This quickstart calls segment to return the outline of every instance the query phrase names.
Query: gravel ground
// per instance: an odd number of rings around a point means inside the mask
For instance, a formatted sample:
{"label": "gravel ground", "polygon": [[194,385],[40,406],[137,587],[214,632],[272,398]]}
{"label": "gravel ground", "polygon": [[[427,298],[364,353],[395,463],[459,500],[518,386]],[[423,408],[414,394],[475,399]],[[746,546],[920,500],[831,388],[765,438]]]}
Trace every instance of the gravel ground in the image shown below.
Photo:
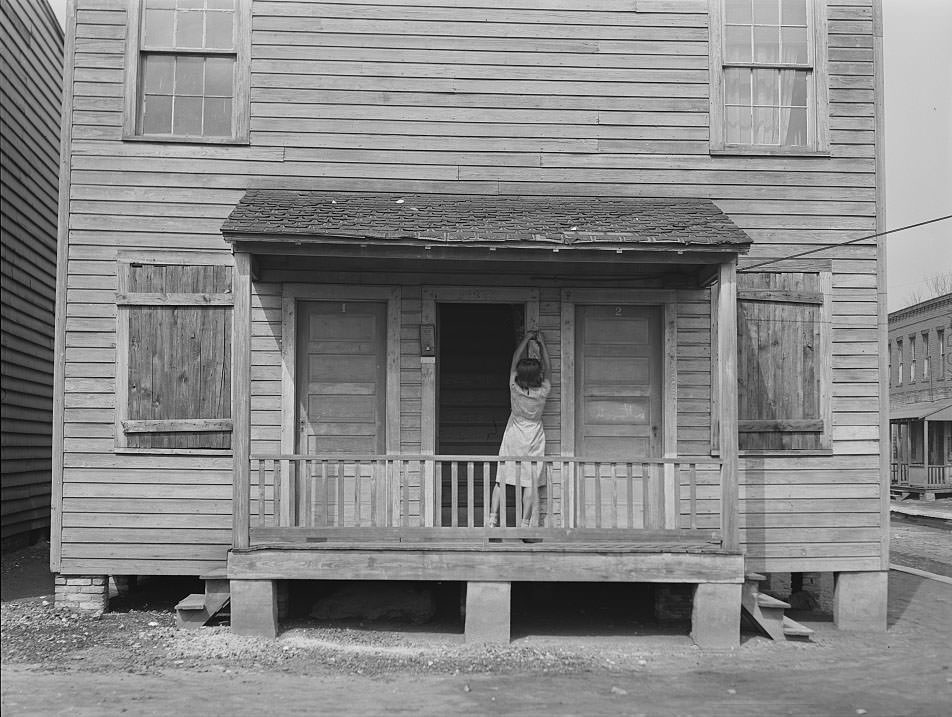
{"label": "gravel ground", "polygon": [[[776,643],[750,635],[730,654],[699,651],[682,631],[637,628],[639,633],[585,635],[586,624],[523,635],[504,648],[465,645],[457,627],[288,622],[277,641],[235,636],[226,625],[187,631],[175,627],[172,606],[196,585],[154,580],[129,597],[113,599],[112,611],[97,620],[53,607],[42,568],[44,545],[3,559],[4,601],[0,607],[0,655],[3,665],[3,714],[14,715],[176,714],[199,709],[208,715],[270,714],[279,703],[283,714],[314,714],[318,698],[322,714],[512,714],[767,715],[946,715],[952,700],[952,607],[952,586],[895,572],[890,575],[889,632],[870,635],[837,632],[829,621],[813,615],[806,623],[817,631],[812,641]],[[949,531],[903,523],[895,545],[915,558],[952,566],[952,555],[943,547]]]}

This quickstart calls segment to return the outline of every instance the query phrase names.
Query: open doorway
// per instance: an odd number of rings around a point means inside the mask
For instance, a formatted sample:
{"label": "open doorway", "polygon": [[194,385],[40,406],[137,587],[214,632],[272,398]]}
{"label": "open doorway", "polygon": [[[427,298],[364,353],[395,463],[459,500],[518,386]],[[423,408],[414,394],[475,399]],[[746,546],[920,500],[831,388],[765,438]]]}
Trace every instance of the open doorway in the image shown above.
{"label": "open doorway", "polygon": [[[497,455],[510,410],[508,382],[511,357],[525,329],[525,310],[523,304],[462,304],[440,303],[437,308],[438,332],[439,336],[437,450],[440,455]],[[480,467],[475,465],[473,506],[476,525],[482,526],[485,513],[483,480],[492,480],[493,474],[484,476]],[[441,517],[443,526],[452,525],[450,466],[444,466],[441,482]],[[466,525],[468,509],[467,474],[464,468],[458,471],[459,508],[457,519],[459,525]]]}

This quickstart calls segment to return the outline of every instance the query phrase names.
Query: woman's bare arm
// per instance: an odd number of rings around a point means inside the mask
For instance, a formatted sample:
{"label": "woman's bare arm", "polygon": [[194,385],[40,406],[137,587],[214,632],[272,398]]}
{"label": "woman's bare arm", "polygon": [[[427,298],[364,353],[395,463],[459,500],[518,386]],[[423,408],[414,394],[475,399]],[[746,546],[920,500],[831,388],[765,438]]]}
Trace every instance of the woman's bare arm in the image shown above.
{"label": "woman's bare arm", "polygon": [[533,336],[533,332],[528,332],[523,338],[518,346],[515,350],[511,361],[510,372],[511,375],[516,373],[517,365],[520,358]]}
{"label": "woman's bare arm", "polygon": [[541,364],[544,378],[548,378],[549,374],[550,360],[549,356],[541,331],[535,331],[535,340],[539,347]]}

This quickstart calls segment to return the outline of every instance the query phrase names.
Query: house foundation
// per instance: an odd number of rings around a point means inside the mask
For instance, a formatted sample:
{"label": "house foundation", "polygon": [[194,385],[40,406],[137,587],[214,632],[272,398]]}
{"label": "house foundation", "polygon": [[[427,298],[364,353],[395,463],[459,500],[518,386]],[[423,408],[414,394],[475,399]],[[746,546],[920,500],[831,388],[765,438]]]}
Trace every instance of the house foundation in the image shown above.
{"label": "house foundation", "polygon": [[839,630],[874,632],[885,632],[887,624],[887,608],[888,574],[885,570],[874,572],[841,572],[836,575],[835,582],[833,613],[836,626]]}
{"label": "house foundation", "polygon": [[87,575],[57,575],[55,579],[54,598],[55,606],[77,612],[82,612],[97,616],[101,615],[108,609],[109,585],[108,576],[100,575],[93,576]]}

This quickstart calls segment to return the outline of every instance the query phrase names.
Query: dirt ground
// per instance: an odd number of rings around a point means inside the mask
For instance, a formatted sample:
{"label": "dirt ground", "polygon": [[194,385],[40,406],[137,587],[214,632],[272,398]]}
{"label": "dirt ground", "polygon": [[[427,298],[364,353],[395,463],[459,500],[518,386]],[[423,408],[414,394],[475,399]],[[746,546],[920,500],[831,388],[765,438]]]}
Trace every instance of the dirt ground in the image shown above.
{"label": "dirt ground", "polygon": [[[895,571],[890,574],[889,630],[883,635],[838,632],[824,615],[798,616],[816,632],[811,642],[776,643],[748,634],[734,653],[700,652],[685,634],[649,627],[584,635],[586,624],[523,630],[508,648],[468,647],[452,628],[294,622],[276,641],[237,637],[222,625],[190,633],[175,628],[170,607],[186,586],[163,582],[130,598],[113,600],[113,611],[96,620],[57,610],[50,603],[51,584],[42,566],[44,545],[4,558],[1,625],[3,715],[163,715],[200,712],[208,715],[315,714],[384,714],[761,715],[948,715],[952,696],[952,585]],[[951,533],[947,528],[901,524],[902,554],[952,571]]]}

